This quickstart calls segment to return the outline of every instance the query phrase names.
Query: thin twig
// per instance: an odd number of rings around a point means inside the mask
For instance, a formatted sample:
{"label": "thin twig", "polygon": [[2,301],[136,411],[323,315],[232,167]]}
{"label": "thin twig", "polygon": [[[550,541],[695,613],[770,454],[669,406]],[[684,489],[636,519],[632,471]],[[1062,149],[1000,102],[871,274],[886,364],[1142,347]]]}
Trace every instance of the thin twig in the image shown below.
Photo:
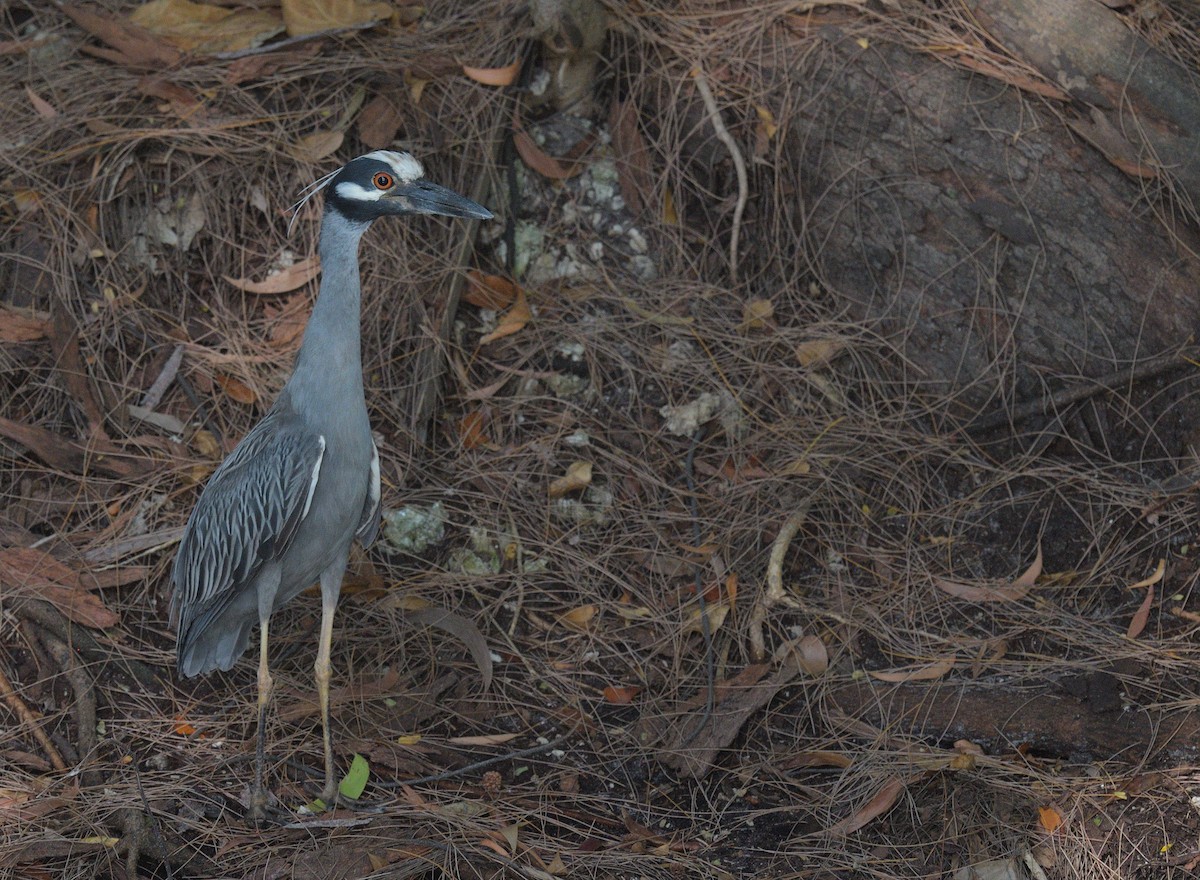
{"label": "thin twig", "polygon": [[28,726],[56,770],[64,772],[68,770],[68,766],[59,752],[42,729],[39,721],[16,692],[2,667],[0,667],[0,694],[23,725]]}
{"label": "thin twig", "polygon": [[784,590],[782,582],[782,564],[792,540],[806,520],[811,500],[806,500],[791,515],[781,528],[772,546],[767,568],[767,589],[755,604],[751,612],[748,627],[751,657],[757,662],[762,662],[767,656],[763,631],[768,611],[771,607],[781,604],[796,608],[799,603]]}
{"label": "thin twig", "polygon": [[[94,759],[98,744],[96,720],[96,700],[93,686],[71,647],[44,629],[41,636],[43,644],[59,666],[72,688],[75,698],[72,708],[78,730],[78,747],[81,766]],[[99,783],[98,774],[92,770],[83,770],[84,781],[90,785]]]}
{"label": "thin twig", "polygon": [[389,782],[371,782],[374,786],[384,789],[392,789],[407,786],[437,782],[459,777],[497,764],[520,759],[543,753],[557,748],[568,740],[570,734],[565,734],[552,741],[522,750],[495,756],[449,771],[412,779]]}
{"label": "thin twig", "polygon": [[733,217],[730,244],[730,272],[732,284],[736,287],[738,283],[738,249],[742,217],[748,198],[748,177],[744,159],[735,141],[724,124],[712,92],[701,69],[697,67],[691,71],[698,91],[705,104],[716,136],[729,150],[736,172],[738,184],[738,195]]}
{"label": "thin twig", "polygon": [[1004,425],[1012,427],[1023,421],[1041,415],[1053,414],[1069,405],[1098,394],[1112,390],[1118,386],[1148,379],[1175,368],[1182,368],[1195,359],[1200,352],[1191,348],[1147,360],[1131,368],[1125,368],[1111,372],[1078,386],[1066,388],[1045,395],[1009,410],[1003,409],[996,410],[968,424],[964,429],[973,434],[984,432]]}

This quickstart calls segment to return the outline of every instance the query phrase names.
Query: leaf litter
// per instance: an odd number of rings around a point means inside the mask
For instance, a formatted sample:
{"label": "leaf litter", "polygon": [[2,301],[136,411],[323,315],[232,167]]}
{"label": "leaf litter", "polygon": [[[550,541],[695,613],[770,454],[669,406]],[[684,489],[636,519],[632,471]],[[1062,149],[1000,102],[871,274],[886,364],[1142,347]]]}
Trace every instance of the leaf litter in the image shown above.
{"label": "leaf litter", "polygon": [[[384,586],[345,597],[335,643],[335,705],[356,745],[336,755],[344,777],[368,799],[398,792],[379,815],[326,817],[328,842],[274,828],[248,838],[235,816],[253,710],[253,661],[209,680],[173,682],[163,583],[197,483],[276,395],[305,320],[308,276],[263,271],[285,247],[312,254],[317,212],[306,210],[287,239],[286,208],[299,188],[360,149],[409,143],[436,176],[508,214],[515,209],[483,144],[514,128],[507,74],[496,74],[525,52],[510,22],[481,7],[459,19],[397,3],[219,4],[221,13],[291,10],[291,34],[362,31],[225,60],[207,53],[270,47],[265,20],[219,45],[177,43],[129,19],[133,4],[23,10],[48,38],[10,34],[3,57],[60,52],[54,65],[10,65],[5,75],[4,129],[13,133],[5,250],[17,255],[0,309],[4,370],[3,662],[18,702],[39,708],[56,741],[79,741],[72,682],[93,669],[105,744],[72,778],[81,793],[43,783],[47,758],[27,725],[7,725],[0,784],[27,813],[0,865],[35,876],[103,877],[114,851],[145,838],[116,819],[154,804],[175,865],[143,851],[139,870],[164,876],[446,870],[665,877],[809,873],[816,860],[835,876],[930,876],[1006,861],[996,850],[1049,859],[1039,842],[1052,834],[1057,859],[1097,872],[1119,858],[1087,829],[1110,827],[1164,877],[1173,868],[1157,850],[1188,835],[1190,772],[1180,764],[1129,797],[1164,821],[1135,827],[1106,800],[1114,750],[1078,768],[1028,745],[1048,719],[1017,712],[975,755],[937,743],[961,718],[946,709],[981,688],[998,708],[1010,695],[1054,696],[1065,667],[1085,678],[1082,715],[1108,691],[1137,695],[1167,730],[1194,698],[1187,495],[1156,508],[1157,522],[1127,525],[1147,494],[1078,458],[1005,460],[953,431],[920,431],[931,405],[879,380],[896,354],[875,330],[851,322],[808,277],[792,226],[804,182],[786,150],[805,97],[773,88],[763,39],[803,49],[804,64],[824,69],[830,25],[877,48],[879,32],[1021,89],[1054,93],[948,10],[883,12],[734,10],[715,32],[707,10],[613,8],[616,96],[574,140],[544,136],[570,114],[520,115],[524,220],[555,246],[552,282],[514,273],[501,260],[497,223],[464,262],[453,258],[462,228],[435,220],[373,231],[364,246],[364,357],[387,506],[445,504],[442,528],[402,553],[355,559],[355,576]],[[272,627],[282,749],[270,771],[286,804],[306,803],[301,767],[320,766],[312,729],[311,639],[319,602],[303,596]],[[687,82],[700,38],[720,111],[752,163],[754,195],[745,215],[765,243],[740,258],[761,288],[733,287],[723,262],[731,218],[728,156],[695,150],[712,139],[701,108],[669,86]],[[411,351],[442,348],[449,375],[428,439],[415,441]],[[602,487],[604,518],[556,520],[550,486],[570,501]],[[478,274],[443,339],[442,280],[471,267]],[[642,276],[591,254],[644,241],[658,274]],[[545,749],[495,764],[502,784],[486,788],[481,769],[434,783],[404,783],[528,749]],[[763,659],[753,663],[750,614],[768,581],[783,599],[762,619]],[[49,343],[59,309],[79,358],[63,361]],[[413,626],[401,597],[420,600],[446,627]],[[157,424],[122,415],[154,389]],[[159,672],[157,691],[120,671],[138,662]],[[89,552],[123,565],[91,584]],[[46,644],[78,644],[78,663],[58,665]],[[1137,584],[1171,547],[1161,581]],[[150,244],[141,257],[121,247],[141,234]],[[483,311],[501,312],[498,326],[481,330]],[[133,526],[151,494],[166,499]],[[384,72],[365,88],[352,71]],[[453,565],[465,548],[482,564]],[[786,541],[771,544],[802,507]],[[391,765],[375,756],[410,749]]]}

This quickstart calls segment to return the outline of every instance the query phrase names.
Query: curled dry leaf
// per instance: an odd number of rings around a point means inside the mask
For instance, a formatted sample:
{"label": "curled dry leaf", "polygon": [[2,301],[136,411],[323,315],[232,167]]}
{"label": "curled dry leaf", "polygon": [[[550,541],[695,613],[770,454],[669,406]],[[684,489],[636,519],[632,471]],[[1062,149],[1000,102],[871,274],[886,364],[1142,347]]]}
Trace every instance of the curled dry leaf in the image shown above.
{"label": "curled dry leaf", "polygon": [[844,341],[837,339],[815,339],[800,343],[796,348],[796,356],[801,366],[807,369],[824,366],[833,360],[845,347]]}
{"label": "curled dry leaf", "polygon": [[774,115],[770,109],[764,106],[756,105],[755,109],[760,121],[763,132],[768,140],[774,137],[777,132],[779,127]]}
{"label": "curled dry leaf", "polygon": [[459,423],[459,437],[464,449],[474,449],[482,447],[489,447],[493,444],[485,432],[486,416],[481,410],[474,410],[464,414]]}
{"label": "curled dry leaf", "polygon": [[703,621],[707,617],[708,625],[708,630],[710,634],[715,632],[721,627],[731,609],[727,603],[707,603],[703,613],[698,606],[691,609],[683,625],[683,634],[703,632]]}
{"label": "curled dry leaf", "polygon": [[572,492],[584,489],[592,483],[592,463],[584,461],[576,461],[569,466],[565,475],[552,481],[548,489],[549,498],[558,498]]}
{"label": "curled dry leaf", "polygon": [[1159,560],[1156,570],[1148,577],[1142,580],[1130,585],[1129,589],[1136,589],[1146,587],[1151,587],[1159,582],[1163,579],[1165,572],[1165,558]]}
{"label": "curled dry leaf", "polygon": [[815,635],[806,635],[801,638],[796,646],[796,658],[801,668],[810,675],[820,675],[828,669],[829,661],[827,649],[821,639]]}
{"label": "curled dry leaf", "polygon": [[501,734],[490,734],[467,736],[451,737],[447,739],[448,743],[456,745],[483,746],[491,746],[502,745],[517,738],[521,734],[513,733],[503,733]]}
{"label": "curled dry leaf", "polygon": [[598,612],[597,605],[589,604],[574,608],[564,614],[559,618],[559,622],[568,628],[579,631],[585,631]]}
{"label": "curled dry leaf", "polygon": [[522,289],[518,288],[515,302],[511,308],[505,313],[496,329],[481,338],[480,344],[483,345],[518,332],[525,327],[532,317],[532,313]]}
{"label": "curled dry leaf", "polygon": [[47,101],[41,97],[30,87],[26,84],[25,89],[26,95],[35,111],[41,119],[52,119],[58,116],[58,112],[56,108]]}
{"label": "curled dry leaf", "polygon": [[1155,585],[1161,581],[1165,573],[1165,559],[1160,559],[1155,572],[1147,578],[1132,585],[1129,589],[1146,588],[1146,594],[1142,602],[1132,618],[1127,629],[1127,637],[1132,639],[1137,637],[1145,630],[1155,593]]}
{"label": "curled dry leaf", "polygon": [[614,102],[609,118],[609,127],[612,134],[612,145],[621,192],[631,212],[639,217],[646,205],[651,202],[654,190],[650,154],[638,125],[638,107],[630,100]]}
{"label": "curled dry leaf", "polygon": [[279,349],[288,349],[301,338],[306,326],[308,301],[305,296],[298,294],[288,298],[280,307],[268,303],[264,308],[264,316],[271,322],[269,342],[272,347]]}
{"label": "curled dry leaf", "polygon": [[0,552],[0,588],[7,594],[15,593],[28,595],[51,604],[73,622],[89,627],[101,629],[113,626],[120,620],[115,613],[106,608],[98,596],[89,591],[87,582],[81,574],[43,551],[29,548],[8,548]]}
{"label": "curled dry leaf", "polygon": [[376,0],[281,0],[282,12],[288,35],[293,37],[322,32],[365,26],[388,18],[394,13],[390,4]]}
{"label": "curled dry leaf", "polygon": [[603,690],[603,695],[606,702],[616,705],[626,705],[632,703],[634,698],[641,691],[641,687],[637,686],[618,686],[608,685]]}
{"label": "curled dry leaf", "polygon": [[1053,806],[1038,807],[1039,823],[1044,830],[1052,834],[1062,826],[1063,822],[1063,818],[1060,812]]}
{"label": "curled dry leaf", "polygon": [[184,57],[180,50],[156,38],[145,29],[131,23],[115,19],[82,5],[64,4],[60,9],[79,26],[113,48],[88,47],[88,53],[129,67],[172,68],[178,66]]}
{"label": "curled dry leaf", "polygon": [[517,285],[503,276],[483,273],[473,269],[467,273],[469,285],[463,294],[463,300],[476,307],[498,311],[511,305],[516,301],[519,291]]}
{"label": "curled dry leaf", "polygon": [[595,142],[593,136],[584,139],[572,149],[570,156],[560,159],[547,154],[521,126],[515,118],[513,124],[513,142],[522,161],[531,169],[542,176],[552,180],[565,180],[582,172],[585,166],[579,157]]}
{"label": "curled dry leaf", "polygon": [[935,586],[952,596],[970,601],[982,603],[1022,600],[1034,585],[1042,570],[1043,554],[1039,543],[1035,559],[1028,569],[1011,584],[1000,586],[973,585],[941,579],[934,579]]}
{"label": "curled dry leaf", "polygon": [[895,683],[914,681],[933,680],[942,677],[953,668],[958,657],[954,655],[931,663],[890,670],[874,671],[868,672],[872,677],[881,681]]}
{"label": "curled dry leaf", "polygon": [[135,9],[130,16],[130,21],[186,52],[207,54],[228,51],[238,51],[258,46],[284,30],[284,22],[277,11],[270,9],[232,9],[184,0],[151,0]]}
{"label": "curled dry leaf", "polygon": [[464,65],[462,68],[464,75],[473,80],[485,85],[501,87],[511,85],[516,79],[521,67],[521,60],[519,59],[506,66],[497,68],[483,68]]}
{"label": "curled dry leaf", "polygon": [[216,374],[214,378],[216,382],[230,398],[239,403],[246,405],[253,404],[257,399],[256,393],[247,385],[234,377],[223,374]]}
{"label": "curled dry leaf", "polygon": [[851,767],[854,760],[844,753],[825,750],[802,751],[782,760],[777,766],[781,769],[796,769],[810,767],[833,767],[843,769]]}
{"label": "curled dry leaf", "polygon": [[365,145],[373,150],[387,148],[396,137],[403,119],[398,107],[388,95],[376,95],[364,108],[359,115],[357,122],[359,136]]}
{"label": "curled dry leaf", "polygon": [[344,140],[344,133],[339,131],[317,131],[302,137],[295,143],[287,147],[287,152],[298,161],[310,163],[315,163],[335,153],[341,146]]}
{"label": "curled dry leaf", "polygon": [[455,637],[466,646],[481,675],[482,686],[484,691],[490,688],[493,670],[492,657],[485,638],[479,629],[471,620],[441,608],[431,608],[410,611],[409,618],[421,624],[439,629]]}
{"label": "curled dry leaf", "polygon": [[0,342],[23,342],[32,341],[43,338],[49,334],[49,315],[41,316],[31,310],[4,306],[0,306]]}
{"label": "curled dry leaf", "polygon": [[236,288],[245,292],[262,295],[270,295],[291,292],[312,281],[320,273],[320,264],[318,255],[313,255],[278,271],[270,273],[263,281],[254,281],[247,278],[235,279],[228,276],[223,276],[226,281]]}
{"label": "curled dry leaf", "polygon": [[875,819],[883,815],[893,807],[906,786],[903,779],[893,776],[887,780],[875,795],[850,816],[830,828],[829,833],[835,835],[847,835],[860,829]]}
{"label": "curled dry leaf", "polygon": [[743,318],[738,330],[744,332],[750,330],[762,330],[767,328],[775,313],[774,304],[769,299],[757,298],[743,304]]}

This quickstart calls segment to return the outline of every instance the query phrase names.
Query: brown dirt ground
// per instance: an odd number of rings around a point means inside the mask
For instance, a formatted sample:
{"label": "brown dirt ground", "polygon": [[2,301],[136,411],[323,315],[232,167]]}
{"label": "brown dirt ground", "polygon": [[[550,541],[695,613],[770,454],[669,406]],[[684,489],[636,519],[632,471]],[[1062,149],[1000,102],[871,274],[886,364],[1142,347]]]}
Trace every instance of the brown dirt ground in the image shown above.
{"label": "brown dirt ground", "polygon": [[[818,66],[831,32],[764,3],[740,10],[701,4],[617,6],[589,122],[610,133],[620,101],[662,111],[637,120],[641,159],[627,136],[596,141],[584,164],[617,158],[622,209],[594,170],[562,183],[500,167],[517,97],[463,76],[461,64],[496,68],[523,54],[531,28],[518,3],[429,3],[390,24],[241,58],[136,64],[142,36],[117,60],[94,53],[103,44],[49,4],[17,0],[0,8],[0,400],[0,672],[0,875],[25,878],[394,877],[1187,877],[1200,859],[1200,771],[1196,759],[1196,495],[1173,457],[1194,428],[1168,414],[1198,390],[1179,370],[1086,401],[1066,423],[967,435],[896,380],[897,348],[822,284],[810,251],[819,237],[796,220],[796,173],[756,107],[769,90],[765,42]],[[462,226],[430,220],[378,225],[363,248],[364,346],[372,419],[381,440],[385,507],[443,505],[446,536],[414,556],[374,549],[354,559],[335,635],[335,745],[342,765],[362,754],[372,771],[359,808],[256,830],[243,820],[254,730],[254,662],[196,681],[175,678],[166,584],[174,543],[205,477],[283,385],[313,285],[281,294],[245,294],[222,278],[263,278],[284,252],[311,253],[319,215],[303,210],[288,236],[289,206],[302,186],[366,148],[362,115],[380,95],[395,103],[395,139],[422,157],[432,176],[539,230],[547,253],[585,270],[522,278],[532,315],[515,333],[481,344],[498,319],[467,298],[449,321],[446,300],[466,267],[503,274],[501,222],[461,250]],[[311,675],[319,602],[306,593],[271,628],[278,695],[268,734],[270,780],[285,808],[308,802],[321,757]],[[837,36],[923,47],[967,25],[955,5],[826,10]],[[737,181],[688,74],[700,61],[752,166],[737,284],[727,255]],[[489,691],[461,641],[411,618],[422,605],[448,608],[483,632],[496,666]],[[182,422],[183,432],[130,415],[179,350],[178,374],[151,409]],[[698,431],[668,429],[664,408],[692,405],[704,395],[714,408]],[[591,485],[552,499],[551,484],[579,460],[592,464]],[[428,423],[417,417],[430,362],[449,364]],[[315,160],[295,151],[305,135],[344,132],[337,152]],[[553,143],[565,119],[525,110],[527,126]],[[947,581],[1010,593],[991,601],[938,588]],[[1183,12],[1161,5],[1155,27],[1168,44]],[[67,567],[34,577],[31,546]],[[1148,576],[1166,562],[1135,636]],[[784,592],[763,605],[774,575]]]}

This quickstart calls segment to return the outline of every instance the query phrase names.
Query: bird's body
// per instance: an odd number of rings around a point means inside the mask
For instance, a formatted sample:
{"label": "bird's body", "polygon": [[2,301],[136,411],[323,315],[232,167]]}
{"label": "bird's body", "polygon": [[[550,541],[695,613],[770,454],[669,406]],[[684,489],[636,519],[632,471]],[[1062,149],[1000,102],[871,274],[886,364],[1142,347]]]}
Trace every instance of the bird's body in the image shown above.
{"label": "bird's body", "polygon": [[[318,576],[347,551],[357,532],[368,545],[375,535],[379,509],[378,462],[370,431],[363,389],[359,335],[359,295],[356,229],[336,222],[323,229],[321,251],[326,277],[354,277],[353,285],[339,285],[334,293],[323,285],[291,377],[267,415],[248,434],[214,474],[194,510],[176,558],[174,579],[179,612],[178,669],[185,677],[231,667],[247,648],[251,628],[258,622],[260,600],[276,610],[317,581]],[[351,260],[350,273],[338,263]]]}
{"label": "bird's body", "polygon": [[326,782],[323,798],[328,804],[336,796],[328,724],[329,655],[333,616],[352,541],[370,545],[378,529],[380,509],[379,462],[365,405],[360,348],[359,241],[374,218],[388,214],[432,213],[486,219],[492,214],[472,201],[423,180],[422,166],[406,154],[378,151],[354,160],[319,184],[328,189],[321,230],[322,283],[293,372],[268,414],[250,431],[210,479],[189,520],[173,567],[172,617],[178,627],[177,668],[184,677],[231,668],[247,648],[254,624],[260,625],[258,762],[251,812],[261,819],[267,798],[261,782],[265,708],[272,688],[266,653],[270,615],[319,579],[323,610],[316,673],[325,732]]}

